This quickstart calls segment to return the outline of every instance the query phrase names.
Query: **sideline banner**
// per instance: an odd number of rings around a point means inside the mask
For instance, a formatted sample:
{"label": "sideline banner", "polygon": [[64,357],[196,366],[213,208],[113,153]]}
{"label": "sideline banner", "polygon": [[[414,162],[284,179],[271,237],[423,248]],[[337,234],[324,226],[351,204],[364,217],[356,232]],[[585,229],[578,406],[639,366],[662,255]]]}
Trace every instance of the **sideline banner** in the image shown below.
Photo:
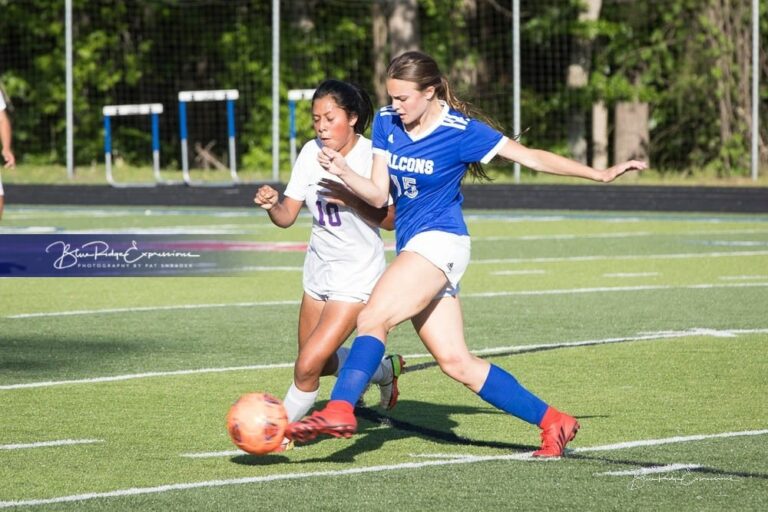
{"label": "sideline banner", "polygon": [[234,244],[209,238],[201,241],[200,237],[182,235],[80,234],[30,234],[26,235],[0,235],[0,277],[114,277],[137,276],[190,276],[235,274],[242,269],[242,252],[232,248]]}

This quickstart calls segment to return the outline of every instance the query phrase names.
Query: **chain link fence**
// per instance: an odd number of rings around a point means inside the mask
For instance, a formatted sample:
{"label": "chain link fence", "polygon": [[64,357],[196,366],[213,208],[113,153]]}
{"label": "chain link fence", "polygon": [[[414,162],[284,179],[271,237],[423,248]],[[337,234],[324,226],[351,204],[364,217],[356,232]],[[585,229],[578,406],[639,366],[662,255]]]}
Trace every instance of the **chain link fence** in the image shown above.
{"label": "chain link fence", "polygon": [[[708,170],[724,175],[749,175],[753,119],[751,90],[752,14],[747,0],[520,0],[521,141],[600,166],[629,157],[647,158],[656,169],[674,172]],[[238,89],[235,113],[237,168],[267,179],[273,166],[272,149],[272,2],[251,0],[72,0],[74,157],[77,166],[103,165],[103,106],[161,102],[165,108],[160,118],[161,166],[168,175],[180,169],[178,93],[184,90]],[[403,50],[418,48],[434,56],[462,95],[513,135],[513,2],[508,0],[281,0],[280,7],[279,108],[279,169],[289,171],[287,90],[312,88],[329,76],[362,84],[379,106],[388,102],[381,73],[391,57]],[[21,165],[66,163],[64,0],[0,0],[0,82],[11,102],[15,149]],[[196,104],[188,110],[189,163],[197,168],[227,163],[227,117],[223,105],[213,102]],[[113,150],[117,164],[148,165],[151,137],[148,118],[127,116],[112,123]],[[768,59],[768,9],[763,1],[760,19],[759,159],[768,162]],[[299,105],[296,121],[299,143],[313,136],[308,104]]]}

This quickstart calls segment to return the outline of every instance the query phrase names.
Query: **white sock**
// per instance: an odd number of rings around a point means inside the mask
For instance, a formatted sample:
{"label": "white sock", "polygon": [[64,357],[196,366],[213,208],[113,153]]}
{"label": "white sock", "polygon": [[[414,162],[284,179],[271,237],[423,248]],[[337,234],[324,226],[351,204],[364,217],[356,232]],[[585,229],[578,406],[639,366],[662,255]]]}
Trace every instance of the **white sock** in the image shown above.
{"label": "white sock", "polygon": [[314,404],[319,393],[319,388],[313,391],[307,392],[302,391],[296,387],[295,383],[292,383],[283,401],[289,422],[294,422],[304,417]]}
{"label": "white sock", "polygon": [[351,349],[341,346],[343,347],[339,347],[336,353],[338,360],[338,364],[336,372],[333,374],[338,377],[339,372],[347,359]]}
{"label": "white sock", "polygon": [[[376,384],[388,382],[391,380],[391,373],[390,369],[391,365],[384,357],[371,378],[371,382]],[[334,375],[338,377],[338,373],[343,366],[349,354],[350,349],[346,347],[341,347],[337,350],[336,354],[338,358],[338,366]]]}
{"label": "white sock", "polygon": [[371,378],[371,382],[375,384],[383,384],[388,383],[391,379],[391,363],[385,358],[383,358]]}

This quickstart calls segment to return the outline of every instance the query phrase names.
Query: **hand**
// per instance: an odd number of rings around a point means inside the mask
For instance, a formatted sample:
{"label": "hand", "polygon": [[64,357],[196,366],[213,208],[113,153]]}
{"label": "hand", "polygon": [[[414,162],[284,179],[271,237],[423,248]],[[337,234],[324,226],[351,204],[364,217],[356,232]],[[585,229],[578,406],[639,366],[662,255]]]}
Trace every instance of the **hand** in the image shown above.
{"label": "hand", "polygon": [[623,174],[629,171],[639,170],[643,170],[648,167],[647,163],[639,160],[631,160],[612,166],[604,171],[603,180],[605,182],[611,182]]}
{"label": "hand", "polygon": [[254,203],[264,209],[268,211],[278,203],[279,195],[277,191],[268,185],[263,185],[258,190],[254,198]]}
{"label": "hand", "polygon": [[318,154],[318,161],[323,169],[332,174],[340,177],[346,173],[348,169],[347,164],[343,156],[339,152],[324,146]]}
{"label": "hand", "polygon": [[15,157],[13,153],[10,149],[3,149],[2,155],[5,160],[4,168],[15,168]]}
{"label": "hand", "polygon": [[341,183],[327,179],[321,179],[317,184],[324,189],[322,190],[318,190],[317,194],[325,199],[329,203],[336,204],[340,206],[351,207],[359,203],[359,198],[347,187]]}

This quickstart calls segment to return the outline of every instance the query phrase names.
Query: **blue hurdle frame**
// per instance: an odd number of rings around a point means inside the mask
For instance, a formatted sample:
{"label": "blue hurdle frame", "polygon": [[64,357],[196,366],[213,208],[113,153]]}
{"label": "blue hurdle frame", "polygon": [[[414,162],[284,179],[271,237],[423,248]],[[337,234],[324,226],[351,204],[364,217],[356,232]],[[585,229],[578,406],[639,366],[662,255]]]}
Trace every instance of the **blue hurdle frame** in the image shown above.
{"label": "blue hurdle frame", "polygon": [[[182,91],[178,92],[179,106],[179,123],[181,147],[181,155],[183,179],[186,184],[192,186],[211,186],[236,184],[240,182],[236,167],[236,153],[235,114],[234,103],[239,97],[239,91],[234,89],[224,90]],[[228,137],[228,157],[231,181],[226,183],[211,183],[192,180],[189,171],[187,116],[187,102],[226,101]]]}
{"label": "blue hurdle frame", "polygon": [[[159,127],[159,115],[163,113],[163,105],[159,103],[145,104],[109,105],[103,107],[102,111],[104,120],[104,144],[106,175],[107,182],[114,187],[152,187],[163,181],[160,175],[160,150]],[[149,115],[151,119],[152,147],[154,182],[140,183],[122,183],[115,180],[112,173],[112,141],[111,118],[118,116],[128,116],[131,115]]]}
{"label": "blue hurdle frame", "polygon": [[297,152],[296,137],[297,133],[296,128],[296,102],[304,100],[312,100],[316,89],[290,89],[288,93],[289,121],[289,135],[290,157],[291,167],[292,169],[297,158]]}

